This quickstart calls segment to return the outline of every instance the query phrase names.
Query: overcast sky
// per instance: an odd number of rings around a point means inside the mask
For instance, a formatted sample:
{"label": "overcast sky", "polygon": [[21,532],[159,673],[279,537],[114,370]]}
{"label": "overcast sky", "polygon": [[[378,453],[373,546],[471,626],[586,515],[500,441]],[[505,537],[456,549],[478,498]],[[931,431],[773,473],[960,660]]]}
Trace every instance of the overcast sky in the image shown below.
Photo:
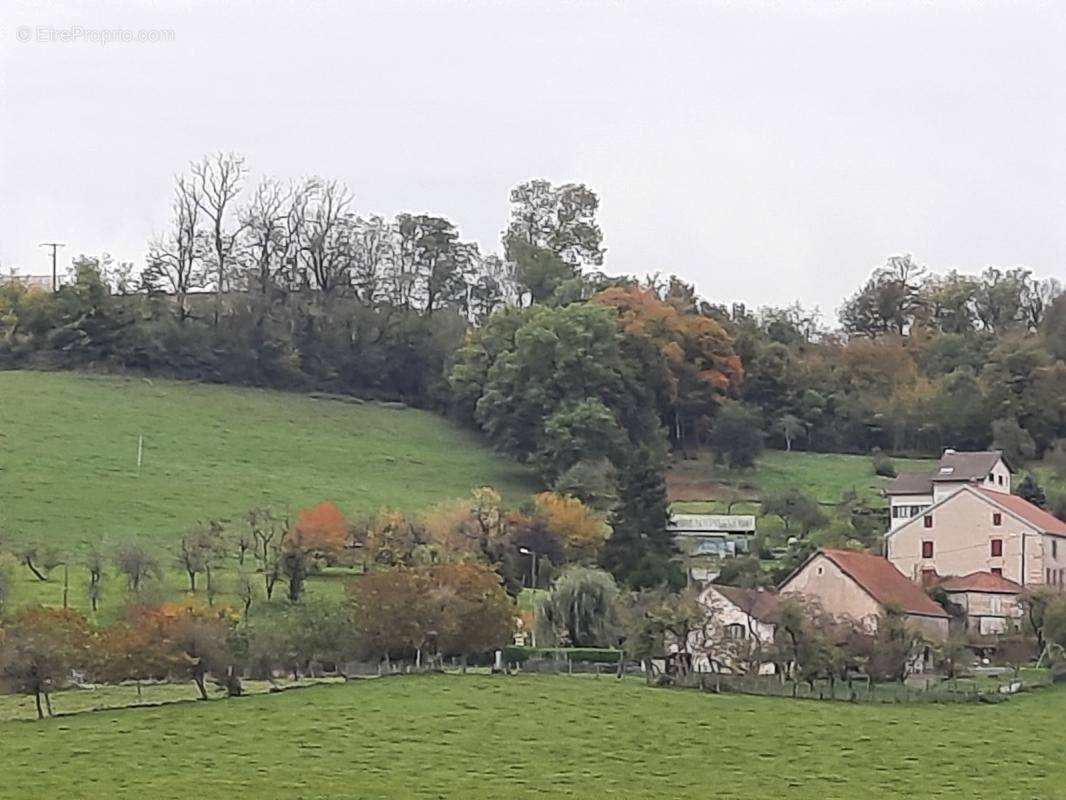
{"label": "overcast sky", "polygon": [[[146,240],[166,226],[173,174],[204,153],[226,149],[245,154],[254,177],[320,175],[348,182],[361,212],[427,211],[447,216],[486,250],[497,249],[511,185],[531,177],[585,182],[599,193],[609,273],[676,272],[715,302],[818,305],[828,314],[889,254],[908,252],[937,270],[1027,265],[1041,276],[1066,276],[1066,2],[625,2],[242,2],[4,2],[0,11],[0,265],[38,274],[48,271],[42,240],[69,242],[63,256],[101,252],[142,263]],[[170,30],[173,42],[91,43],[88,31],[103,28]],[[44,42],[38,26],[84,29],[80,42]]]}

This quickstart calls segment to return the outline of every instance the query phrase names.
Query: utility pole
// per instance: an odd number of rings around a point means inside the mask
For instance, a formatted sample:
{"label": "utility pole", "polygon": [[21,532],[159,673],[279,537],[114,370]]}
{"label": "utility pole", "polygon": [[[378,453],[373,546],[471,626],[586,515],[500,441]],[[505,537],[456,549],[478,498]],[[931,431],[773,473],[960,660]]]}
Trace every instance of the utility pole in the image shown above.
{"label": "utility pole", "polygon": [[61,247],[65,247],[65,243],[59,242],[46,242],[39,245],[43,247],[51,247],[52,271],[52,289],[53,293],[58,292],[57,263],[57,250]]}

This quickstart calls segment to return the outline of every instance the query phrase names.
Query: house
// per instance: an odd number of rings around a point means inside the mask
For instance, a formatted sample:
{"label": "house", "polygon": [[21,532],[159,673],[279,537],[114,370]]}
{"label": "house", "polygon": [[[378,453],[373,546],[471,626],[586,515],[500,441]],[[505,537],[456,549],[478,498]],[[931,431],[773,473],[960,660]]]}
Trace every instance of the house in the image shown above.
{"label": "house", "polygon": [[1009,495],[1011,491],[1011,470],[1000,451],[959,452],[948,448],[938,463],[937,469],[929,473],[903,473],[890,482],[885,491],[890,501],[890,530],[894,530],[913,518],[922,514],[932,505],[941,501],[965,487],[975,487]]}
{"label": "house", "polygon": [[795,594],[815,601],[831,616],[855,620],[871,631],[875,631],[880,621],[891,608],[902,613],[907,621],[919,627],[931,638],[942,639],[947,637],[950,618],[948,613],[887,559],[864,552],[824,548],[816,551],[778,588],[781,595]]}
{"label": "house", "polygon": [[1002,634],[1016,626],[1024,613],[1018,602],[1018,595],[1022,589],[1021,585],[999,575],[988,572],[979,571],[965,575],[943,579],[937,584],[950,602],[960,608],[966,616],[968,630],[983,635]]}
{"label": "house", "polygon": [[776,619],[780,604],[776,591],[768,589],[750,589],[723,585],[709,584],[699,593],[698,602],[708,610],[707,623],[703,630],[689,634],[688,652],[692,654],[692,668],[697,671],[712,672],[718,671],[741,672],[757,670],[759,674],[773,674],[774,666],[769,657],[776,627]]}
{"label": "house", "polygon": [[885,556],[903,574],[916,581],[922,581],[925,576],[965,576],[977,572],[988,572],[1024,587],[1036,585],[1066,586],[1066,524],[1046,511],[1021,498],[1002,491],[997,479],[996,488],[974,483],[967,484],[923,509],[920,515],[904,520],[885,535]]}
{"label": "house", "polygon": [[689,578],[699,583],[704,583],[714,579],[720,573],[720,560],[750,552],[752,540],[756,533],[756,519],[752,515],[673,514],[668,524],[668,528],[686,562]]}

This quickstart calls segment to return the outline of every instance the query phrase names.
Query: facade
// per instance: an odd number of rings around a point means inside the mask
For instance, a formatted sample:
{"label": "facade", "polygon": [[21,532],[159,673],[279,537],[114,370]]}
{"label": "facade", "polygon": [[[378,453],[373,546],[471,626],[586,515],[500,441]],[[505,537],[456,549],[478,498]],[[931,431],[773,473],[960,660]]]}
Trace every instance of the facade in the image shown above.
{"label": "facade", "polygon": [[1018,594],[1022,589],[1021,585],[990,572],[976,572],[966,575],[944,579],[938,584],[950,602],[956,605],[965,613],[967,630],[982,635],[992,635],[1005,633],[1017,627],[1023,615],[1023,610],[1018,602]]}
{"label": "facade", "polygon": [[756,532],[756,521],[754,515],[674,514],[667,526],[685,559],[689,579],[699,583],[709,582],[719,575],[721,560],[750,552],[751,542]]}
{"label": "facade", "polygon": [[769,657],[776,627],[776,616],[779,609],[779,600],[776,591],[709,584],[699,593],[699,603],[709,610],[706,629],[689,635],[688,650],[693,656],[692,666],[695,671],[713,672],[718,671],[745,672],[753,669],[760,674],[773,674],[774,666]]}
{"label": "facade", "polygon": [[931,638],[942,639],[947,637],[950,617],[947,612],[935,602],[917,585],[884,558],[863,552],[824,548],[817,551],[780,586],[780,595],[795,594],[818,602],[825,611],[835,617],[853,619],[872,633],[890,608],[900,611],[908,622],[919,627]]}
{"label": "facade", "polygon": [[966,485],[926,508],[919,516],[908,519],[890,529],[885,538],[885,556],[899,571],[913,580],[927,582],[932,578],[969,575],[978,572],[986,572],[1025,587],[1036,585],[1066,586],[1066,523],[1019,497],[982,486]]}
{"label": "facade", "polygon": [[894,530],[964,487],[974,487],[1007,494],[1011,492],[1011,471],[1000,451],[960,452],[948,449],[939,461],[937,469],[930,473],[903,473],[896,478],[884,489],[890,500],[890,530]]}

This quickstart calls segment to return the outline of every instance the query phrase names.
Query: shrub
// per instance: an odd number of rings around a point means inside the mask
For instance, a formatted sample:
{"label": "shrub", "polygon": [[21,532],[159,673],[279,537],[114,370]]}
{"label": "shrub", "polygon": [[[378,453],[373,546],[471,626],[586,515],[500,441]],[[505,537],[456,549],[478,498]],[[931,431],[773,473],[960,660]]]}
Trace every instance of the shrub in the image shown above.
{"label": "shrub", "polygon": [[893,461],[879,449],[875,449],[872,454],[872,458],[873,468],[876,475],[889,478],[893,478],[897,476],[897,471]]}

